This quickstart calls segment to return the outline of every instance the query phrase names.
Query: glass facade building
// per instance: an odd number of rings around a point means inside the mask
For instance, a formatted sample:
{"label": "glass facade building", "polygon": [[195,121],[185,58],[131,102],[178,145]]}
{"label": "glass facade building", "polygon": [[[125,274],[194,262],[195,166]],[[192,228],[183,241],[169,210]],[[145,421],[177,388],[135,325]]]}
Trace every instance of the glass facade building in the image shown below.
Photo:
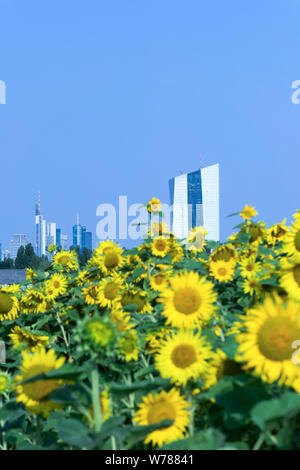
{"label": "glass facade building", "polygon": [[191,228],[198,226],[204,226],[208,234],[207,238],[212,240],[219,241],[219,165],[217,164],[186,174],[184,174],[169,180],[170,202],[173,208],[172,221],[172,230],[174,234],[180,238],[186,238]]}
{"label": "glass facade building", "polygon": [[86,248],[92,250],[92,232],[87,232],[86,230],[86,226],[83,226],[79,224],[79,216],[77,216],[77,221],[76,225],[73,226],[73,246],[78,246],[80,247],[80,251],[83,252],[84,248]]}
{"label": "glass facade building", "polygon": [[92,250],[92,232],[85,232],[84,243],[84,248],[86,248],[90,250]]}
{"label": "glass facade building", "polygon": [[17,253],[20,247],[22,246],[25,248],[28,243],[29,245],[29,242],[25,234],[15,234],[10,242],[10,255],[13,260],[15,260],[17,256]]}

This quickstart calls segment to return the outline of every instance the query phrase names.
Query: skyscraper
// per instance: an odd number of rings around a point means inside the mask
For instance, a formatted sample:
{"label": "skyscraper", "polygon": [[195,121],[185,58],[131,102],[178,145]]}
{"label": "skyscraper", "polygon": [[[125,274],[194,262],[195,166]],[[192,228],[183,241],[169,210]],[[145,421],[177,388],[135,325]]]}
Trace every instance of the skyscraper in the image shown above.
{"label": "skyscraper", "polygon": [[84,248],[86,248],[90,250],[92,250],[92,232],[87,232],[86,230],[84,237]]}
{"label": "skyscraper", "polygon": [[15,234],[10,242],[10,255],[13,260],[15,260],[17,256],[18,249],[22,246],[25,247],[29,242],[25,234]]}
{"label": "skyscraper", "polygon": [[61,232],[60,239],[60,245],[62,250],[68,250],[68,236],[66,234],[62,234]]}
{"label": "skyscraper", "polygon": [[60,228],[56,228],[56,244],[57,246],[61,246],[61,230]]}
{"label": "skyscraper", "polygon": [[198,226],[203,226],[208,233],[207,238],[212,240],[219,241],[219,165],[215,164],[195,171],[187,174],[183,174],[169,180],[170,200],[173,210],[172,232],[180,238],[186,238],[191,228]]}
{"label": "skyscraper", "polygon": [[35,215],[36,233],[36,254],[41,257],[41,256],[46,254],[46,222],[43,218],[40,212],[40,193],[39,191],[38,197],[38,201],[36,205]]}
{"label": "skyscraper", "polygon": [[92,233],[86,231],[86,226],[84,226],[80,225],[79,220],[79,213],[77,213],[77,221],[75,225],[73,227],[73,246],[78,246],[80,247],[80,251],[83,252],[84,248],[88,248],[88,249],[92,250]]}
{"label": "skyscraper", "polygon": [[56,223],[52,222],[48,223],[47,222],[46,239],[46,247],[50,247],[48,246],[52,244],[56,245]]}
{"label": "skyscraper", "polygon": [[0,261],[2,261],[2,243],[0,243]]}
{"label": "skyscraper", "polygon": [[82,227],[79,222],[79,214],[77,211],[76,223],[73,227],[73,246],[79,246],[81,249],[83,245]]}

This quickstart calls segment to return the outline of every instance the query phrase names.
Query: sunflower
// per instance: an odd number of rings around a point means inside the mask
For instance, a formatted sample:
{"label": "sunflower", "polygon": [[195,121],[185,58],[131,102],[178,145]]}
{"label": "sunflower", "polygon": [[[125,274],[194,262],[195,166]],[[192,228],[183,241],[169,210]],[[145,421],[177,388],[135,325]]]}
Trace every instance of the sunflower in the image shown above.
{"label": "sunflower", "polygon": [[127,332],[126,331],[124,335],[119,341],[119,346],[120,354],[125,358],[126,362],[128,362],[132,360],[137,361],[138,359],[138,350],[137,333],[135,329],[132,329]]}
{"label": "sunflower", "polygon": [[47,299],[44,293],[38,290],[33,288],[29,288],[26,292],[21,299],[20,304],[20,308],[24,314],[39,313],[45,313],[47,310]]}
{"label": "sunflower", "polygon": [[254,245],[255,246],[259,245],[263,240],[266,236],[266,233],[265,224],[262,222],[253,223],[252,221],[247,221],[245,225],[242,228],[240,232],[242,233],[249,234],[250,236],[249,243]]}
{"label": "sunflower", "polygon": [[288,227],[285,226],[286,220],[285,218],[281,223],[271,226],[267,231],[267,241],[268,245],[274,246],[276,243],[284,240],[287,233],[289,232]]}
{"label": "sunflower", "polygon": [[232,280],[234,276],[235,272],[235,266],[231,263],[226,261],[220,260],[215,262],[211,262],[209,265],[211,277],[212,275],[217,281],[222,282],[227,282]]}
{"label": "sunflower", "polygon": [[172,263],[179,262],[181,261],[184,255],[183,249],[181,245],[175,240],[174,239],[170,239],[169,242],[169,254],[170,254],[172,259]]}
{"label": "sunflower", "polygon": [[155,213],[159,212],[161,205],[160,200],[154,197],[153,196],[152,200],[147,203],[147,211],[150,213]]}
{"label": "sunflower", "polygon": [[298,220],[292,224],[291,231],[288,232],[285,237],[283,244],[282,250],[295,259],[295,261],[300,262],[300,217],[299,220]]}
{"label": "sunflower", "polygon": [[262,288],[260,282],[261,279],[255,273],[245,278],[242,285],[243,291],[246,294],[250,294],[251,296],[255,295],[255,294],[260,296],[262,292]]}
{"label": "sunflower", "polygon": [[222,377],[227,376],[235,376],[241,374],[242,372],[241,364],[228,358],[226,354],[221,350],[217,348],[217,351],[211,355],[211,359],[209,363],[209,367],[205,370],[201,377],[204,381],[203,389],[205,390],[211,387],[217,383]]}
{"label": "sunflower", "polygon": [[160,236],[158,237],[153,239],[151,249],[151,251],[154,256],[165,257],[167,254],[169,250],[169,240],[166,238],[162,236]]}
{"label": "sunflower", "polygon": [[200,227],[196,227],[192,228],[188,235],[187,240],[188,245],[189,243],[189,249],[192,250],[199,251],[203,251],[206,244],[205,237],[208,233],[204,228],[203,226],[198,226]]}
{"label": "sunflower", "polygon": [[281,268],[282,268],[279,281],[280,285],[288,294],[291,299],[296,301],[300,301],[300,259],[297,263],[294,259],[282,259],[281,264]]}
{"label": "sunflower", "polygon": [[23,343],[25,343],[28,350],[32,352],[35,351],[41,347],[47,345],[49,342],[49,338],[48,336],[32,334],[24,328],[17,325],[13,328],[8,336],[9,336],[14,346],[18,346]]}
{"label": "sunflower", "polygon": [[57,296],[65,294],[67,290],[67,280],[63,275],[56,273],[52,275],[50,279],[46,281],[46,289],[48,288],[54,291],[54,292]]}
{"label": "sunflower", "polygon": [[122,286],[124,282],[120,276],[114,276],[110,278],[103,279],[100,283],[97,290],[98,290],[97,299],[100,306],[105,307],[112,307],[112,305],[121,299],[120,293]]}
{"label": "sunflower", "polygon": [[130,316],[121,309],[116,308],[112,308],[111,312],[110,313],[110,319],[113,324],[115,324],[117,331],[120,333],[130,330],[134,325],[130,322]]}
{"label": "sunflower", "polygon": [[76,252],[72,251],[71,252],[67,251],[62,251],[57,253],[56,253],[53,258],[52,266],[55,268],[59,266],[61,266],[62,267],[64,271],[74,271],[78,270],[78,261],[77,257]]}
{"label": "sunflower", "polygon": [[166,317],[166,323],[176,327],[182,327],[189,328],[194,326],[200,322],[207,322],[215,311],[214,303],[216,299],[216,295],[213,291],[213,285],[211,282],[199,277],[198,273],[194,272],[179,273],[170,279],[171,288],[162,291],[159,301],[163,303],[164,307],[162,314]]}
{"label": "sunflower", "polygon": [[0,370],[0,395],[3,394],[8,393],[10,390],[11,385],[12,381],[11,377],[7,371]]}
{"label": "sunflower", "polygon": [[246,331],[235,336],[235,338],[239,344],[236,356],[236,360],[244,363],[243,369],[251,369],[265,381],[269,383],[272,383],[278,380],[280,385],[287,384],[291,384],[299,372],[298,367],[292,363],[293,350],[292,346],[295,341],[299,340],[300,336],[300,305],[292,301],[285,303],[278,295],[273,298],[267,297],[263,304],[259,304],[252,309],[248,310],[243,325],[246,329]]}
{"label": "sunflower", "polygon": [[136,254],[131,254],[126,256],[125,257],[125,262],[126,266],[130,267],[131,268],[135,267],[140,264],[141,260],[141,258]]}
{"label": "sunflower", "polygon": [[88,282],[89,282],[89,272],[86,270],[84,270],[79,272],[77,277],[76,280],[78,286],[82,286]]}
{"label": "sunflower", "polygon": [[184,437],[185,432],[190,420],[190,413],[187,409],[190,405],[175,387],[168,392],[164,391],[155,394],[149,393],[143,400],[133,418],[134,423],[140,426],[144,426],[159,423],[165,420],[171,420],[174,422],[170,426],[164,427],[150,433],[144,441],[145,444],[152,443],[153,446],[158,445],[160,448],[163,444],[175,441]]}
{"label": "sunflower", "polygon": [[238,254],[235,248],[232,244],[226,244],[228,245],[223,245],[216,248],[211,254],[209,258],[209,263],[214,262],[221,260],[225,261],[230,262],[235,265],[238,260]]}
{"label": "sunflower", "polygon": [[33,280],[36,276],[37,278],[37,273],[32,269],[31,268],[27,268],[26,271],[26,280]]}
{"label": "sunflower", "polygon": [[155,274],[150,277],[149,281],[151,288],[155,291],[161,291],[165,288],[169,286],[169,276],[166,274],[168,273],[160,272],[156,274]]}
{"label": "sunflower", "polygon": [[99,302],[98,298],[99,290],[99,285],[94,284],[90,284],[86,287],[82,288],[82,294],[85,300],[88,305],[94,305],[98,303]]}
{"label": "sunflower", "polygon": [[238,214],[245,220],[249,220],[253,217],[259,213],[255,211],[255,208],[247,205],[246,204],[242,212]]}
{"label": "sunflower", "polygon": [[256,262],[254,256],[249,258],[242,259],[239,261],[239,265],[240,273],[243,278],[247,278],[252,277],[254,273],[255,274],[259,273],[261,270],[261,266],[259,262]]}
{"label": "sunflower", "polygon": [[137,313],[145,314],[146,313],[151,313],[152,309],[151,305],[150,304],[147,300],[147,293],[144,291],[137,289],[128,288],[123,291],[121,295],[121,303],[122,307],[124,307],[128,305],[134,305],[134,303],[137,307],[136,309]]}
{"label": "sunflower", "polygon": [[172,383],[185,386],[188,380],[195,379],[201,375],[205,370],[212,352],[211,348],[199,334],[195,334],[191,331],[180,331],[165,340],[155,358],[156,367],[162,377],[170,379]]}
{"label": "sunflower", "polygon": [[117,269],[123,266],[126,260],[124,256],[122,255],[123,251],[119,246],[110,241],[100,243],[99,247],[95,251],[94,256],[89,260],[89,264],[93,266],[98,266],[105,275],[109,275],[114,273]]}
{"label": "sunflower", "polygon": [[145,339],[145,343],[144,347],[147,353],[150,354],[154,354],[158,352],[162,346],[163,342],[173,333],[173,329],[169,328],[163,328],[157,331],[148,333]]}
{"label": "sunflower", "polygon": [[22,286],[19,284],[12,284],[10,285],[4,285],[3,288],[8,292],[14,295],[18,294],[20,291]]}
{"label": "sunflower", "polygon": [[13,295],[10,293],[9,288],[4,287],[0,288],[0,321],[7,320],[5,319],[11,320],[15,319],[18,315],[19,305],[18,299]]}
{"label": "sunflower", "polygon": [[53,349],[47,351],[43,348],[41,348],[34,353],[31,353],[26,351],[22,353],[22,362],[20,370],[21,373],[15,377],[15,387],[17,395],[17,402],[23,403],[28,411],[34,414],[38,414],[42,413],[44,417],[47,417],[50,412],[60,406],[49,398],[50,394],[61,386],[62,380],[53,379],[47,380],[38,380],[25,383],[22,383],[35,376],[42,373],[46,373],[60,368],[65,363],[65,357],[57,358],[57,357]]}
{"label": "sunflower", "polygon": [[115,329],[113,324],[108,318],[104,317],[99,318],[96,314],[95,316],[86,318],[78,325],[79,331],[79,336],[82,341],[86,344],[86,349],[89,349],[90,345],[96,352],[100,352],[115,340]]}

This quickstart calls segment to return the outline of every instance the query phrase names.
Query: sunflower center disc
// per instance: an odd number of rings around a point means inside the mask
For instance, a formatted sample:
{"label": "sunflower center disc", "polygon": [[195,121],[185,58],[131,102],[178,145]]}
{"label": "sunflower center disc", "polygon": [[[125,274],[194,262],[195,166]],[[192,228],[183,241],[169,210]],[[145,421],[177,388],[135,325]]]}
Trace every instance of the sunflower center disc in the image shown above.
{"label": "sunflower center disc", "polygon": [[166,243],[164,241],[160,241],[155,244],[155,248],[159,251],[164,251],[166,247]]}
{"label": "sunflower center disc", "polygon": [[175,418],[175,412],[174,408],[171,404],[164,401],[162,401],[152,405],[148,413],[148,420],[149,424],[154,424],[160,422],[164,420],[174,420]]}
{"label": "sunflower center disc", "polygon": [[269,318],[261,327],[258,333],[258,345],[261,352],[268,359],[275,361],[281,361],[291,359],[293,351],[292,346],[293,341],[300,338],[300,330],[293,325],[287,318]]}
{"label": "sunflower center disc", "polygon": [[227,273],[227,271],[225,267],[222,267],[218,269],[218,274],[221,276],[225,276]]}
{"label": "sunflower center disc", "polygon": [[0,314],[4,314],[9,312],[11,309],[13,305],[13,301],[10,295],[6,293],[0,292]]}
{"label": "sunflower center disc", "polygon": [[300,266],[299,264],[295,266],[293,270],[294,276],[294,278],[300,288]]}
{"label": "sunflower center disc", "polygon": [[107,299],[112,300],[117,296],[118,292],[118,287],[113,283],[107,285],[104,291],[104,294]]}
{"label": "sunflower center disc", "polygon": [[118,266],[119,259],[117,254],[115,253],[109,253],[105,255],[105,266],[108,268],[114,268],[117,266]]}
{"label": "sunflower center disc", "polygon": [[190,288],[185,288],[179,290],[175,292],[174,299],[174,305],[177,311],[186,315],[191,314],[195,312],[199,309],[201,302],[200,297],[196,289]]}
{"label": "sunflower center disc", "polygon": [[190,345],[186,344],[182,344],[174,348],[173,352],[171,357],[173,362],[177,367],[182,368],[187,368],[197,360],[195,349]]}
{"label": "sunflower center disc", "polygon": [[59,388],[60,385],[58,381],[50,380],[47,380],[43,381],[37,381],[28,383],[24,385],[23,384],[24,391],[27,396],[33,400],[39,401],[46,398],[51,392],[58,388]]}
{"label": "sunflower center disc", "polygon": [[294,243],[297,250],[298,251],[300,251],[300,230],[299,230],[296,235],[295,238]]}
{"label": "sunflower center disc", "polygon": [[69,258],[67,256],[63,256],[59,259],[59,262],[62,266],[66,267],[69,261]]}

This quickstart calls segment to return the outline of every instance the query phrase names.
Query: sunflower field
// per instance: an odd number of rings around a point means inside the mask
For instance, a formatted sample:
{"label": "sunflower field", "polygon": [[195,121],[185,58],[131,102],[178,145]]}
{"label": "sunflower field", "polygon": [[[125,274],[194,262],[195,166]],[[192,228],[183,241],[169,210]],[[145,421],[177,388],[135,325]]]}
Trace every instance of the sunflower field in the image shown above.
{"label": "sunflower field", "polygon": [[[134,450],[169,449],[193,450],[238,449],[300,449],[300,211],[296,212],[291,227],[284,221],[270,227],[256,218],[257,214],[253,207],[246,206],[238,216],[241,222],[225,243],[208,241],[203,227],[195,227],[184,242],[170,233],[162,222],[153,226],[139,247],[125,250],[111,240],[101,242],[84,269],[79,271],[76,252],[53,250],[52,266],[44,272],[28,271],[24,285],[0,286],[0,341],[7,358],[0,363],[0,449],[5,450],[69,450],[73,449]],[[159,200],[153,198],[148,207],[155,203],[159,208]]]}

